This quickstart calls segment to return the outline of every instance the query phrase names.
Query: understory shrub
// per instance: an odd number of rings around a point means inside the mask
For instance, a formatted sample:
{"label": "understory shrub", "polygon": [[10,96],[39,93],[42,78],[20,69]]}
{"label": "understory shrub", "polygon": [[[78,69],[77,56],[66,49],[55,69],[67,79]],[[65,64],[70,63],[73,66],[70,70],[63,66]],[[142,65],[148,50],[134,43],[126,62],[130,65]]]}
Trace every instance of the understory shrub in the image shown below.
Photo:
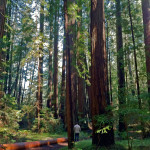
{"label": "understory shrub", "polygon": [[5,97],[1,98],[0,105],[0,143],[4,143],[15,142],[15,140],[19,135],[19,133],[17,132],[19,128],[19,122],[21,119],[21,111],[17,110],[17,105],[14,97],[10,97],[9,95],[5,95],[3,96]]}
{"label": "understory shrub", "polygon": [[[63,127],[64,126],[61,121],[60,119],[55,119],[52,112],[45,108],[46,109],[43,109],[40,115],[40,132],[44,132],[55,133],[60,133],[64,130]],[[34,130],[34,132],[38,130],[38,118],[36,118],[33,123],[32,130],[33,132]]]}

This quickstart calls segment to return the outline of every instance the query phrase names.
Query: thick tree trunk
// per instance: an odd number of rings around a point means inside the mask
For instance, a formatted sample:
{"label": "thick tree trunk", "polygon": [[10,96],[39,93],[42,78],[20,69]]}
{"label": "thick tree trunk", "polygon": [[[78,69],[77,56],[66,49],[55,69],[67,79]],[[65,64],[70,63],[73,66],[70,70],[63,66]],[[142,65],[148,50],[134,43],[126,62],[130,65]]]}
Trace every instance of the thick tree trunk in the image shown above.
{"label": "thick tree trunk", "polygon": [[72,16],[69,16],[68,11],[70,5],[72,1],[70,0],[64,0],[64,4],[65,18],[65,27],[66,43],[66,114],[67,124],[68,140],[68,148],[71,149],[73,148],[74,135],[73,126],[73,112],[72,107],[73,109],[72,102],[72,98],[71,81],[71,53],[70,55],[71,51],[71,46],[72,46],[70,42],[70,40],[72,40],[70,36],[70,29],[72,25],[71,19],[70,17]]}
{"label": "thick tree trunk", "polygon": [[[76,40],[76,28],[75,15],[74,17],[75,13],[73,9],[72,11],[69,10],[71,14],[69,16],[69,37],[70,55],[71,71],[71,86],[72,96],[73,116],[73,123],[74,125],[76,121],[77,123],[78,118],[77,113],[77,71],[75,66],[77,65],[76,62],[76,48],[75,44]],[[70,5],[69,4],[68,8],[71,7],[72,7],[73,4],[75,4],[75,0],[69,0]]]}
{"label": "thick tree trunk", "polygon": [[43,37],[44,21],[44,15],[43,13],[44,9],[44,5],[41,1],[40,10],[40,33],[41,39],[39,48],[39,52],[38,65],[38,79],[37,94],[37,109],[38,125],[38,132],[40,132],[40,114],[42,107],[42,103],[43,99],[42,101],[43,87]]}
{"label": "thick tree trunk", "polygon": [[[121,11],[120,0],[116,0],[116,31],[117,47],[117,62],[118,84],[118,94],[119,106],[120,110],[125,103],[126,103],[125,100],[125,83],[124,66],[124,55],[123,46],[122,33],[121,16]],[[126,130],[126,124],[124,120],[124,116],[123,115],[119,115],[119,131],[121,132],[125,130]]]}
{"label": "thick tree trunk", "polygon": [[149,98],[149,111],[150,109],[150,1],[148,0],[142,0],[142,5],[143,17],[144,33],[145,49],[146,61],[147,77],[148,90]]}
{"label": "thick tree trunk", "polygon": [[[91,93],[92,113],[92,118],[93,130],[92,143],[99,146],[108,146],[112,144],[114,144],[114,137],[113,128],[110,130],[105,134],[97,133],[98,128],[100,127],[95,124],[97,124],[97,120],[95,118],[96,116],[101,115],[106,115],[107,113],[106,111],[108,94],[107,81],[107,59],[105,39],[105,26],[104,7],[104,0],[98,1],[100,0],[91,0]],[[106,124],[105,123],[104,125],[99,128],[102,128],[106,126]]]}
{"label": "thick tree trunk", "polygon": [[[6,4],[6,0],[0,0],[0,42],[1,44],[3,40],[4,30],[5,18]],[[3,57],[4,54],[2,50],[2,49],[1,45],[2,46],[0,43],[0,100],[2,98],[4,93],[3,90],[3,69],[4,55]]]}

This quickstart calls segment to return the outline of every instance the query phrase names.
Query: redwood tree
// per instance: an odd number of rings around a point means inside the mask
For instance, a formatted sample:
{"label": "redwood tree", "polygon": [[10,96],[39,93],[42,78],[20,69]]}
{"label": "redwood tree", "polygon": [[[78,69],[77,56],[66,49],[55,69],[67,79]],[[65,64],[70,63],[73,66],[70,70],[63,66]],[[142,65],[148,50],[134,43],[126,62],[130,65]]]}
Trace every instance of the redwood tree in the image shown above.
{"label": "redwood tree", "polygon": [[147,77],[148,90],[149,96],[149,111],[150,109],[150,1],[148,0],[142,0],[142,6],[143,16],[144,32],[145,47],[146,61]]}
{"label": "redwood tree", "polygon": [[[2,43],[2,39],[4,34],[4,30],[5,18],[6,4],[6,0],[0,0],[0,43]],[[4,61],[4,57],[3,59],[4,53],[3,55],[2,46],[1,48],[2,44],[0,44],[0,99],[3,95],[3,80],[2,82],[3,78],[3,74],[2,76],[3,68],[2,62],[3,64]]]}
{"label": "redwood tree", "polygon": [[72,93],[71,86],[72,88],[71,83],[71,53],[70,55],[71,49],[71,45],[72,47],[71,42],[72,44],[71,40],[72,40],[70,36],[70,31],[71,33],[70,29],[72,25],[71,16],[69,16],[68,10],[70,5],[72,4],[72,0],[64,0],[64,4],[65,18],[65,27],[66,43],[66,115],[68,138],[68,147],[70,150],[73,146],[74,137],[73,126],[73,114],[72,107],[73,109],[72,102]]}
{"label": "redwood tree", "polygon": [[[104,0],[91,0],[91,98],[92,120],[93,130],[92,143],[96,145],[107,146],[114,144],[114,137],[113,128],[112,128],[105,134],[97,133],[98,128],[97,123],[96,116],[101,115],[106,115],[107,113],[106,109],[107,105],[108,92],[107,83],[107,56],[106,52],[105,35],[105,26],[104,7]],[[99,127],[101,128],[105,127],[105,123],[104,126]]]}

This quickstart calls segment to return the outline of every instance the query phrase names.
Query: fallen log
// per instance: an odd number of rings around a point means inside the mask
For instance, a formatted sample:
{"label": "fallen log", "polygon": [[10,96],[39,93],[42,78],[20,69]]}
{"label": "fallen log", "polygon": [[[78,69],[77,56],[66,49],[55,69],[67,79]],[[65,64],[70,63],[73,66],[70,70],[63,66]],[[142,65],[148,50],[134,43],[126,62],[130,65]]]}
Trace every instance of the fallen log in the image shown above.
{"label": "fallen log", "polygon": [[48,145],[60,143],[67,142],[68,139],[66,138],[59,138],[51,140],[40,141],[26,142],[16,143],[10,144],[6,144],[0,145],[0,150],[18,150],[30,148],[43,146],[44,145]]}

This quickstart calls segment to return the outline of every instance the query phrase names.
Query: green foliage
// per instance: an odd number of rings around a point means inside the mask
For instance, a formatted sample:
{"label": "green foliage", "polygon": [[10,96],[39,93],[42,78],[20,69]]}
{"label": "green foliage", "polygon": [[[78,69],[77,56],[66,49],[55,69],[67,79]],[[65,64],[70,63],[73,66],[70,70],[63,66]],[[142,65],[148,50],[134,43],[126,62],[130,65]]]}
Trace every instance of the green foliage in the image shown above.
{"label": "green foliage", "polygon": [[5,97],[1,98],[0,105],[0,140],[1,138],[0,142],[2,143],[15,142],[15,140],[19,134],[17,131],[19,128],[19,122],[21,119],[21,111],[16,109],[16,105],[17,107],[14,97],[12,97],[9,95],[5,95],[3,96]]}
{"label": "green foliage", "polygon": [[21,109],[21,113],[22,121],[20,123],[20,127],[23,128],[30,129],[33,122],[35,118],[36,108],[36,106],[32,105],[23,105]]}
{"label": "green foliage", "polygon": [[[63,130],[63,125],[60,120],[61,119],[54,119],[53,113],[47,109],[43,109],[40,115],[40,132],[56,133],[61,133],[64,129]],[[37,131],[38,129],[38,119],[37,117],[34,121],[32,128],[32,131]]]}
{"label": "green foliage", "polygon": [[16,105],[17,107],[14,97],[10,97],[9,95],[5,95],[3,96],[5,97],[1,98],[0,105],[0,118],[2,122],[2,126],[4,125],[8,127],[13,127],[11,128],[18,129],[19,127],[18,122],[19,122],[21,118],[20,119],[21,111],[16,109]]}

